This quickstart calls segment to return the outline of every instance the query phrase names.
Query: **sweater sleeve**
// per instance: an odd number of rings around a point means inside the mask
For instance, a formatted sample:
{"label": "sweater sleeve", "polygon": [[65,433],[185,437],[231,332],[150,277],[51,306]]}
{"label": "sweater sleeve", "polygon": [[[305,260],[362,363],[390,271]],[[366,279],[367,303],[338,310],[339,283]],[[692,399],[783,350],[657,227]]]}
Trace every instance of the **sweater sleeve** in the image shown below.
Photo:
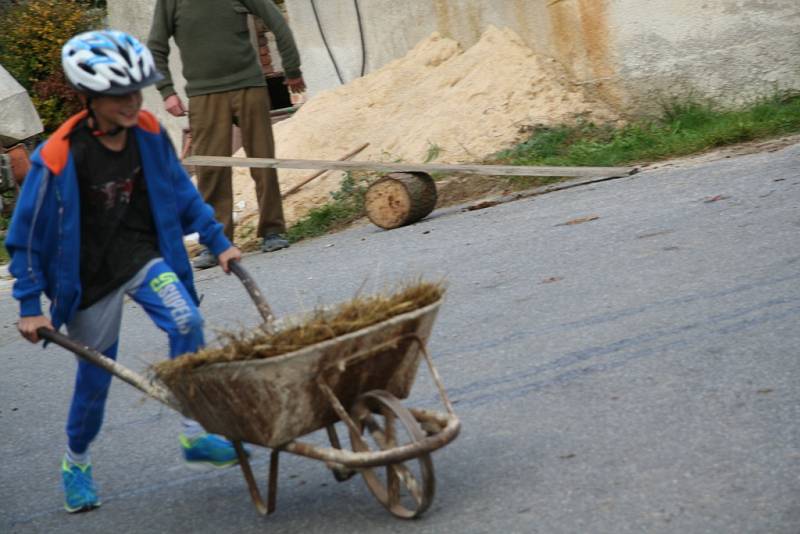
{"label": "sweater sleeve", "polygon": [[157,0],[155,7],[150,31],[147,44],[152,53],[156,67],[164,77],[156,86],[164,99],[176,93],[170,71],[168,59],[170,51],[169,40],[174,33],[174,18],[176,7],[174,0]]}
{"label": "sweater sleeve", "polygon": [[302,76],[300,55],[292,33],[283,15],[272,0],[241,0],[244,5],[254,14],[262,19],[269,30],[274,34],[284,69],[284,73],[287,78],[297,78]]}

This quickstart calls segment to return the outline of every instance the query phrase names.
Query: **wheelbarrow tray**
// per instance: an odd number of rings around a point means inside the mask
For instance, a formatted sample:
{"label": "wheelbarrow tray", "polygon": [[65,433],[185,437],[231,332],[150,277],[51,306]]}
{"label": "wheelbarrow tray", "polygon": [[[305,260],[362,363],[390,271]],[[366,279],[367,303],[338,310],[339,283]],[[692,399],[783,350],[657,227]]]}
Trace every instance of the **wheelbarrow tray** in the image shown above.
{"label": "wheelbarrow tray", "polygon": [[247,442],[272,448],[277,448],[299,437],[337,422],[339,418],[319,384],[327,385],[344,407],[349,407],[360,394],[373,390],[384,390],[401,399],[408,398],[421,358],[421,348],[427,341],[440,305],[440,301],[391,318],[345,335],[311,345],[287,354],[261,359],[208,364],[189,371],[166,384],[181,406],[184,414],[200,422],[208,431],[226,436],[231,440]]}

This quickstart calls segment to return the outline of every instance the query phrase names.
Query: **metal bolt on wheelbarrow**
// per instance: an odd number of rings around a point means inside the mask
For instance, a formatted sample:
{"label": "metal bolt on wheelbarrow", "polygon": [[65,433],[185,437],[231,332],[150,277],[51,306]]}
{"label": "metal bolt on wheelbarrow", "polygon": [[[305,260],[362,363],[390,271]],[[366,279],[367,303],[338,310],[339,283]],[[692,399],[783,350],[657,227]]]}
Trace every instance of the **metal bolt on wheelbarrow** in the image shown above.
{"label": "metal bolt on wheelbarrow", "polygon": [[[425,345],[442,300],[369,326],[286,354],[263,359],[208,364],[188,371],[187,378],[168,385],[154,377],[143,377],[102,354],[52,330],[39,329],[39,334],[113,374],[173,409],[200,422],[207,431],[225,436],[233,442],[253,503],[261,516],[274,512],[276,503],[279,452],[286,452],[319,460],[332,470],[337,481],[344,481],[360,472],[370,492],[395,516],[407,519],[418,517],[430,506],[435,492],[435,478],[431,453],[456,439],[461,425]],[[447,413],[405,408],[399,400],[409,396],[421,359],[425,360]],[[271,448],[266,501],[262,498],[242,443],[249,443]],[[274,318],[259,288],[239,262],[231,262],[231,269],[244,284],[268,330]],[[298,438],[325,428],[331,447],[301,442]],[[343,449],[334,426],[339,421],[346,426],[352,451]]]}

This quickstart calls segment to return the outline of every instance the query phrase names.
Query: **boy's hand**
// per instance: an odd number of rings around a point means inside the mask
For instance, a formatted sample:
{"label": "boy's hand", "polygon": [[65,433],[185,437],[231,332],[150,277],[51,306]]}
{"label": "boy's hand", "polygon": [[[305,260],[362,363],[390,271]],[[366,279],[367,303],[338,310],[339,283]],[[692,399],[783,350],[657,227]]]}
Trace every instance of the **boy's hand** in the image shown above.
{"label": "boy's hand", "polygon": [[242,257],[242,253],[237,247],[233,246],[224,251],[218,256],[218,260],[221,267],[225,273],[230,273],[230,269],[229,262],[233,260],[238,262]]}
{"label": "boy's hand", "polygon": [[179,117],[186,115],[186,110],[181,99],[177,94],[173,94],[166,98],[164,101],[165,108],[167,112],[174,116]]}
{"label": "boy's hand", "polygon": [[24,338],[33,343],[38,343],[40,339],[37,333],[38,328],[43,327],[54,331],[54,329],[49,318],[44,315],[21,317],[18,323],[18,330]]}

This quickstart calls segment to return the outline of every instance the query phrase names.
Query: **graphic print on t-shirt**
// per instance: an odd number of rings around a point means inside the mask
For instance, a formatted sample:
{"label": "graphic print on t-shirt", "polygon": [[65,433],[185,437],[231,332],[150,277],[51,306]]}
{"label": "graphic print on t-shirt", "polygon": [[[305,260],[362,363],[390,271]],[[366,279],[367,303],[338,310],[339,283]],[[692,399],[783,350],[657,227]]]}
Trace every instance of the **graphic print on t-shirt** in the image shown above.
{"label": "graphic print on t-shirt", "polygon": [[127,178],[117,179],[111,179],[109,182],[88,184],[88,201],[92,204],[96,206],[102,205],[105,211],[111,211],[117,206],[127,206],[130,202],[133,192],[135,184],[135,180],[141,168],[137,166]]}

